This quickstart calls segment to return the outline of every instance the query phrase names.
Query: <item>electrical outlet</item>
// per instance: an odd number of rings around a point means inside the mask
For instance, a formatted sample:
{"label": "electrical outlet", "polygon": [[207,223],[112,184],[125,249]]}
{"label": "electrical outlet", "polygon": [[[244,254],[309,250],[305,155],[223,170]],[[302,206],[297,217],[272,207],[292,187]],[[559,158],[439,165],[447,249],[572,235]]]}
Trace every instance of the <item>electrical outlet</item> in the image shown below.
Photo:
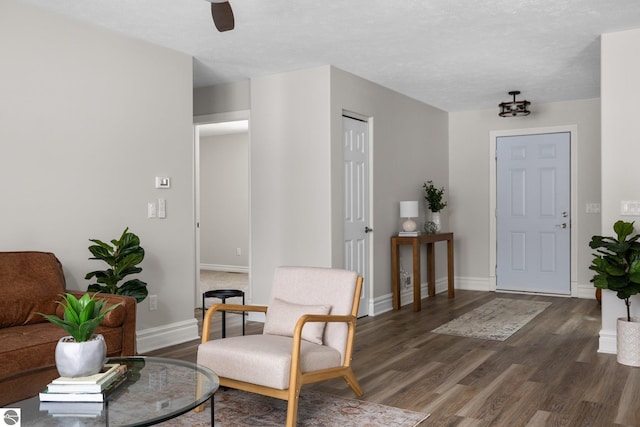
{"label": "electrical outlet", "polygon": [[149,311],[156,311],[158,308],[157,294],[156,296],[155,294],[149,296]]}
{"label": "electrical outlet", "polygon": [[400,268],[400,282],[405,289],[409,288],[408,287],[411,282],[411,276],[409,276],[409,273],[405,271],[401,266]]}

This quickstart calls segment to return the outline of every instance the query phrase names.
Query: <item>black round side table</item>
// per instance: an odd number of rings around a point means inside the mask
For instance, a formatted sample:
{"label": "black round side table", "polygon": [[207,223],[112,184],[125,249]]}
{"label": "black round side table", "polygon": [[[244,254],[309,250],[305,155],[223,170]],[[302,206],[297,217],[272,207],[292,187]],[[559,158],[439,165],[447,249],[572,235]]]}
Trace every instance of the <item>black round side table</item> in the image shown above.
{"label": "black round side table", "polygon": [[[218,289],[214,290],[207,291],[202,294],[202,298],[203,320],[206,312],[205,305],[205,298],[217,298],[221,300],[222,304],[225,304],[227,298],[236,297],[242,297],[242,304],[245,305],[245,294],[242,290],[228,289]],[[226,311],[222,311],[222,338],[226,338]],[[242,334],[245,335],[245,326],[244,311],[241,313],[242,317]]]}

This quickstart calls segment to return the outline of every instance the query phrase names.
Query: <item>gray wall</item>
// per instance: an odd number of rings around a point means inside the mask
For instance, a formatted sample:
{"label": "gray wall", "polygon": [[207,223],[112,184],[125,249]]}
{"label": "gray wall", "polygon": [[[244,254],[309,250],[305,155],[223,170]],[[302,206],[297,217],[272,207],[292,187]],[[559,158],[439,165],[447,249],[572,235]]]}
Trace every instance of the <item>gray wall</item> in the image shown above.
{"label": "gray wall", "polygon": [[[138,306],[138,331],[184,321],[185,334],[197,337],[197,327],[192,327],[195,283],[194,270],[192,82],[192,62],[189,56],[109,32],[101,28],[79,23],[14,0],[3,0],[0,4],[1,101],[0,106],[0,251],[37,250],[54,252],[63,264],[69,289],[84,290],[89,283],[83,279],[87,272],[104,267],[97,261],[89,261],[89,238],[108,240],[119,237],[126,226],[139,235],[146,252],[141,279],[148,283],[150,293],[158,295],[158,311],[149,312],[147,301]],[[165,220],[147,219],[147,204],[160,197],[167,199],[167,216]],[[155,190],[155,175],[171,176],[171,190]]]}
{"label": "gray wall", "polygon": [[[206,268],[229,270],[228,266],[234,271],[246,269],[248,265],[248,246],[249,240],[248,225],[248,133],[240,133],[212,136],[200,138],[200,231],[201,253],[200,265]],[[235,254],[238,247],[241,251],[241,255]]]}
{"label": "gray wall", "polygon": [[[613,236],[613,223],[620,219],[627,221],[636,221],[636,234],[640,229],[638,216],[620,216],[620,201],[625,200],[640,200],[640,182],[637,164],[640,157],[640,145],[637,140],[640,133],[640,122],[635,111],[636,94],[640,93],[640,59],[636,53],[640,47],[640,29],[622,32],[606,34],[602,37],[602,216],[601,228],[598,234]],[[600,352],[616,352],[616,318],[626,316],[624,301],[617,298],[614,292],[604,290],[602,308],[602,329],[600,333]],[[633,296],[631,306],[632,316],[640,316],[640,296]]]}
{"label": "gray wall", "polygon": [[316,68],[258,78],[251,80],[250,158],[251,170],[250,176],[251,270],[252,303],[268,303],[274,269],[280,265],[297,265],[330,266],[332,261],[331,220],[331,192],[329,94],[329,66]]}
{"label": "gray wall", "polygon": [[577,253],[571,253],[577,268],[577,277],[572,277],[572,281],[577,282],[578,286],[593,296],[593,288],[589,281],[591,277],[588,267],[591,261],[588,243],[592,235],[597,234],[600,222],[600,214],[585,213],[585,204],[600,202],[600,103],[599,99],[543,104],[536,104],[534,99],[529,99],[532,103],[530,116],[514,118],[502,118],[497,115],[498,108],[485,110],[451,113],[449,141],[451,198],[450,222],[458,237],[456,241],[456,265],[457,285],[470,288],[487,287],[490,274],[489,252],[490,190],[490,162],[494,161],[490,153],[490,132],[519,129],[527,131],[543,128],[572,125],[577,127],[577,150],[576,181],[577,212],[572,212],[572,231],[577,237]]}
{"label": "gray wall", "polygon": [[[373,124],[370,136],[373,160],[372,165],[373,173],[372,228],[373,274],[368,285],[373,285],[372,297],[379,308],[384,310],[390,302],[391,282],[390,237],[398,232],[400,227],[399,202],[403,200],[420,200],[420,217],[416,222],[421,226],[426,219],[422,185],[429,179],[446,188],[449,196],[448,113],[331,66],[331,116],[333,203],[332,217],[333,227],[333,265],[343,265],[343,242],[342,123],[341,116],[344,109],[370,118]],[[436,244],[436,280],[446,277],[446,243]],[[401,247],[401,264],[407,271],[411,271],[411,255],[409,247]],[[421,282],[426,283],[426,260],[422,261]],[[443,211],[443,230],[449,229],[446,207]],[[422,257],[426,257],[424,247]]]}
{"label": "gray wall", "polygon": [[[280,265],[294,265],[343,266],[342,143],[342,113],[344,109],[372,118],[373,180],[374,189],[373,204],[373,276],[368,285],[372,287],[372,298],[384,300],[390,307],[390,236],[399,230],[399,200],[422,200],[422,183],[429,178],[444,186],[448,187],[447,113],[330,66],[314,68],[253,79],[248,92],[244,84],[236,84],[238,97],[229,86],[199,89],[195,90],[196,116],[243,109],[245,104],[233,101],[250,94],[251,127],[250,161],[251,282],[253,303],[264,303],[268,301],[274,268]],[[445,247],[440,248],[438,277],[446,275]],[[207,101],[208,96],[230,100],[228,110],[223,102]],[[408,266],[410,262],[409,254],[403,251],[403,262]]]}
{"label": "gray wall", "polygon": [[250,84],[249,80],[239,82],[195,89],[193,92],[193,102],[194,116],[199,116],[220,113],[225,113],[237,111],[244,111],[250,109]]}
{"label": "gray wall", "polygon": [[[329,66],[275,75],[192,92],[191,57],[51,14],[14,0],[0,2],[0,53],[3,65],[0,83],[0,191],[2,203],[0,250],[46,250],[55,252],[64,263],[69,289],[86,289],[85,273],[98,267],[88,259],[88,238],[114,239],[126,225],[139,235],[147,252],[142,276],[159,299],[159,311],[150,312],[145,302],[138,307],[138,333],[172,325],[171,335],[191,339],[195,328],[193,316],[195,278],[192,116],[251,109],[251,210],[254,302],[267,302],[274,266],[285,264],[342,265],[340,118],[343,108],[373,118],[373,203],[374,299],[385,300],[390,295],[389,238],[398,228],[398,200],[422,200],[421,184],[429,178],[446,187],[450,205],[444,210],[444,226],[456,232],[456,275],[464,279],[487,278],[488,131],[512,127],[530,127],[575,124],[579,133],[579,207],[599,200],[599,100],[537,105],[528,122],[499,119],[493,109],[449,114]],[[610,225],[616,217],[621,199],[640,200],[632,173],[637,147],[629,143],[629,135],[638,135],[638,121],[615,106],[625,104],[638,89],[638,59],[630,55],[640,43],[638,32],[626,32],[603,45],[603,174],[603,219],[601,228],[597,216],[578,213],[580,226],[579,281],[588,281],[588,256],[583,248],[590,235]],[[162,196],[167,199],[167,220],[146,219],[146,204]],[[155,190],[152,181],[155,175],[172,176],[171,190]],[[439,255],[438,278],[444,277],[443,256]],[[603,331],[608,317],[606,300],[603,306]],[[160,338],[157,345],[172,344]]]}

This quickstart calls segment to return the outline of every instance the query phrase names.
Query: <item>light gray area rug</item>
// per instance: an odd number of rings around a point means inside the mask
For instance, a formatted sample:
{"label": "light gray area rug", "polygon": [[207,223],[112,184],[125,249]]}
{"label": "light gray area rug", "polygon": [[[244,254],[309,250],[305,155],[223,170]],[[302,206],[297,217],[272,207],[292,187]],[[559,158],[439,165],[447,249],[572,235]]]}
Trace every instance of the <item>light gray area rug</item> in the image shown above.
{"label": "light gray area rug", "polygon": [[[430,415],[354,399],[348,399],[302,389],[299,402],[297,426],[327,427],[331,426],[342,427],[414,427]],[[231,389],[220,390],[214,395],[215,403],[215,427],[248,427],[285,426],[287,401]],[[191,411],[175,419],[159,424],[164,427],[175,426],[210,426],[210,408],[208,403],[202,412]]]}
{"label": "light gray area rug", "polygon": [[551,302],[545,302],[497,298],[431,331],[442,334],[501,341],[506,340],[549,306]]}

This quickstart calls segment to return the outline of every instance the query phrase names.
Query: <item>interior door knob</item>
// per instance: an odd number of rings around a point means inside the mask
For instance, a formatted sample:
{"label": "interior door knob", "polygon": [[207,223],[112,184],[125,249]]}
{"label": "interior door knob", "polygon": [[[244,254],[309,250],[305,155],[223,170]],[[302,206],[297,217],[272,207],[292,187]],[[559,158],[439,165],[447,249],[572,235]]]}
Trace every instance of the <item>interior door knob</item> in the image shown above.
{"label": "interior door knob", "polygon": [[373,229],[368,227],[369,226],[365,226],[365,233],[368,233],[373,231]]}
{"label": "interior door knob", "polygon": [[556,227],[566,229],[567,227],[567,223],[564,223],[556,225]]}

